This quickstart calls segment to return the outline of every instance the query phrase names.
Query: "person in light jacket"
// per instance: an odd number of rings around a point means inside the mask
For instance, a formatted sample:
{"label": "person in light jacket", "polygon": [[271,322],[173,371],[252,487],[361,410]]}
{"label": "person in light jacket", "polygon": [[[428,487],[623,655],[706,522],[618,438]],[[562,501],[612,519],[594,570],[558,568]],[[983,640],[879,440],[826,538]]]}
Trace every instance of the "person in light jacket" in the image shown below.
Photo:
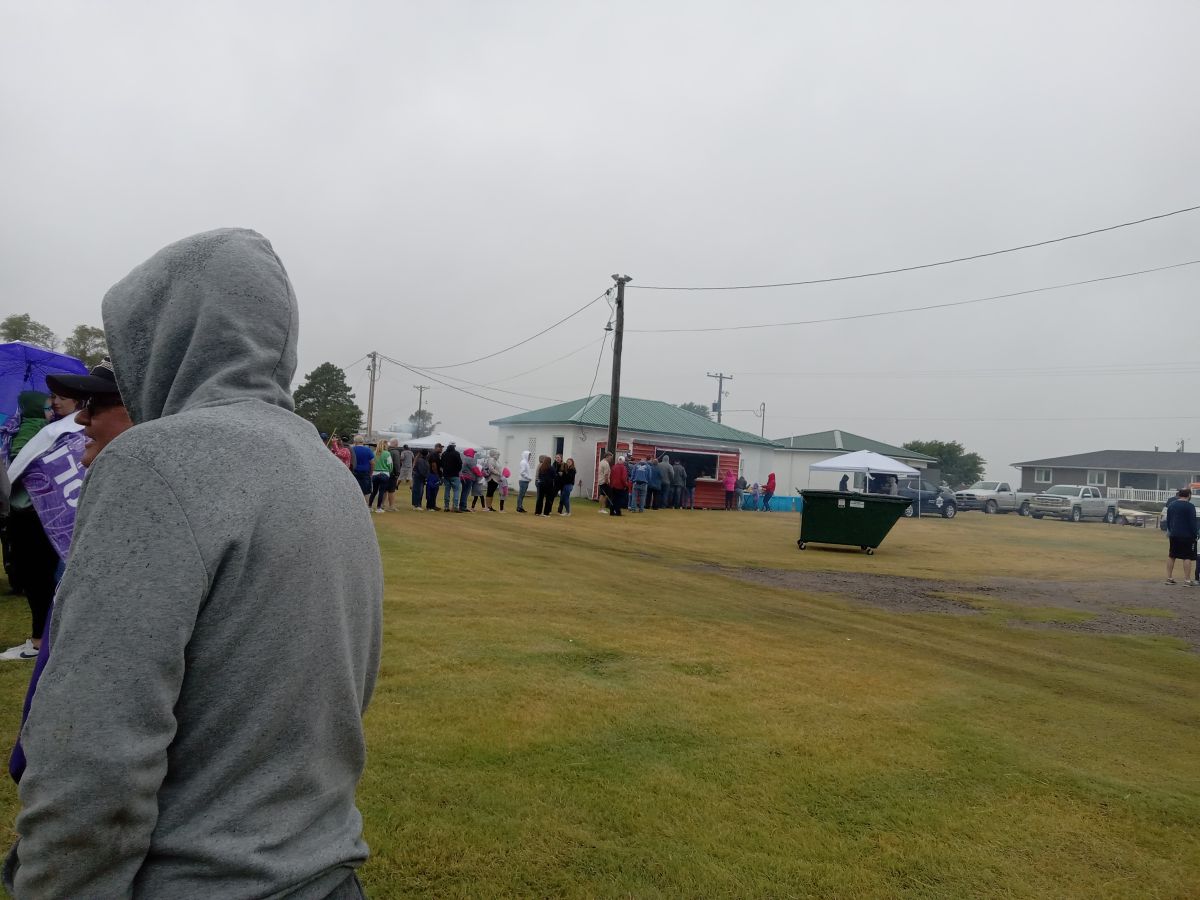
{"label": "person in light jacket", "polygon": [[533,477],[530,461],[531,451],[526,450],[522,452],[521,462],[519,466],[518,481],[517,513],[525,513],[524,500]]}

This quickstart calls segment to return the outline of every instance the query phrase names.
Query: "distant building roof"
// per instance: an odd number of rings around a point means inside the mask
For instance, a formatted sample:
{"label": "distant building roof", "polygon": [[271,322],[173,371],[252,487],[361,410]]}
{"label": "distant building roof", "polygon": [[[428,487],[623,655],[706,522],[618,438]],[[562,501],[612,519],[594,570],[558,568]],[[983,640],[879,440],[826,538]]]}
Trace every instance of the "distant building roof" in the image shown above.
{"label": "distant building roof", "polygon": [[869,450],[894,458],[934,463],[938,461],[935,457],[915,451],[877,441],[839,429],[776,439],[775,443],[787,449],[836,453],[845,453],[863,450]]}
{"label": "distant building roof", "polygon": [[[619,405],[618,428],[622,431],[694,438],[733,444],[772,446],[773,442],[757,435],[729,427],[665,402],[621,396]],[[610,395],[602,394],[492,420],[490,425],[519,425],[564,424],[607,428],[609,419]]]}
{"label": "distant building roof", "polygon": [[1057,467],[1102,470],[1118,470],[1144,472],[1200,473],[1200,453],[1159,451],[1119,450],[1103,450],[1079,454],[1021,462],[1012,464],[1016,468],[1042,467],[1051,468]]}

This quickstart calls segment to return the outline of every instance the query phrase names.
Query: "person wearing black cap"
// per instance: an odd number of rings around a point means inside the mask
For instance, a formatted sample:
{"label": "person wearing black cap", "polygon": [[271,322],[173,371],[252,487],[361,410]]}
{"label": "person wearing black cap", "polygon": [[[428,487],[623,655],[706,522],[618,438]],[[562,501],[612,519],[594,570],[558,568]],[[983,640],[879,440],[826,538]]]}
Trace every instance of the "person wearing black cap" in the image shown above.
{"label": "person wearing black cap", "polygon": [[15,897],[360,897],[355,871],[368,856],[354,794],[366,760],[362,719],[375,685],[381,643],[382,567],[374,527],[341,463],[320,444],[315,427],[294,413],[291,386],[296,371],[299,319],[297,300],[283,264],[265,237],[245,229],[218,229],[170,244],[123,279],[105,295],[101,314],[118,386],[134,426],[99,453],[82,489],[67,570],[59,587],[49,632],[54,645],[20,736],[29,763],[20,782],[19,840],[4,866],[4,883]]}
{"label": "person wearing black cap", "polygon": [[110,359],[106,358],[86,375],[63,374],[47,376],[47,384],[54,395],[77,401],[76,422],[82,426],[87,443],[81,462],[88,468],[103,449],[117,437],[133,425],[121,398]]}

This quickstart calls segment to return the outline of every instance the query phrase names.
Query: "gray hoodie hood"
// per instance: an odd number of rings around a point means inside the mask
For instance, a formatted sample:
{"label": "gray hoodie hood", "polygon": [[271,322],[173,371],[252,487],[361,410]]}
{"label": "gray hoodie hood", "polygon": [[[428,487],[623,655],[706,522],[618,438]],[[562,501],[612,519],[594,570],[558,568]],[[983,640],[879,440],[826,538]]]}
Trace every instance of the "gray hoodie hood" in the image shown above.
{"label": "gray hoodie hood", "polygon": [[292,287],[283,265],[266,238],[251,230],[227,228],[197,234],[163,248],[110,289],[103,300],[102,315],[118,385],[133,422],[142,423],[200,406],[254,399],[292,410],[291,384],[297,364],[298,309]]}

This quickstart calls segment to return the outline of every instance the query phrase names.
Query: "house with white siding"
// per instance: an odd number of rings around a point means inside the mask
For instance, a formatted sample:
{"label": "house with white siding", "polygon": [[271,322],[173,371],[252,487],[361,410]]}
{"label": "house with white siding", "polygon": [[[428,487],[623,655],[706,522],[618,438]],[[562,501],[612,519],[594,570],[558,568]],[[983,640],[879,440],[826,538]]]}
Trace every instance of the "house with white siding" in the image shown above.
{"label": "house with white siding", "polygon": [[[731,467],[744,474],[748,481],[764,480],[774,460],[775,444],[768,439],[715,422],[666,402],[621,396],[618,413],[617,452],[632,452],[638,457],[670,455],[671,459],[681,461],[690,473],[697,475],[696,507],[723,508],[723,488],[718,477]],[[498,430],[497,444],[504,464],[517,473],[522,451],[529,450],[535,464],[538,456],[560,454],[575,461],[579,479],[577,490],[583,496],[596,497],[596,475],[600,453],[607,442],[610,396],[601,394],[490,421]]]}

